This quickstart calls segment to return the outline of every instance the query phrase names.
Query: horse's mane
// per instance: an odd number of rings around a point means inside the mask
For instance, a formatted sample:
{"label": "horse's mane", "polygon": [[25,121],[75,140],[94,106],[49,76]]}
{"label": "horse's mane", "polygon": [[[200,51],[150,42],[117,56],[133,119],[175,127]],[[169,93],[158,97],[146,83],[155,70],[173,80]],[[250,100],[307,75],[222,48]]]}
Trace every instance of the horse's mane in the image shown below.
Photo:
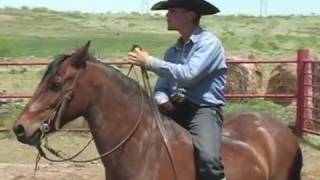
{"label": "horse's mane", "polygon": [[127,94],[137,93],[137,96],[131,98],[138,99],[136,100],[141,101],[141,97],[140,96],[141,92],[142,92],[144,96],[148,96],[146,92],[143,87],[141,87],[139,83],[135,80],[126,75],[118,69],[117,69],[110,65],[102,62],[98,60],[93,56],[90,57],[93,58],[91,61],[104,69],[108,76],[114,78],[116,82],[121,82],[122,90]]}
{"label": "horse's mane", "polygon": [[[147,94],[143,88],[141,87],[137,81],[125,75],[119,70],[108,64],[104,63],[91,54],[88,54],[86,58],[87,58],[87,62],[90,62],[95,64],[104,69],[108,76],[109,77],[115,78],[117,82],[123,82],[120,84],[124,87],[121,88],[126,92],[124,93],[128,93],[132,94],[133,92],[140,93],[143,91],[143,95],[147,97]],[[73,55],[74,54],[61,54],[57,56],[55,56],[53,61],[49,64],[47,69],[41,81],[45,78],[49,78],[57,74],[59,69],[61,65],[64,61],[65,60]],[[136,96],[139,97],[141,96]]]}
{"label": "horse's mane", "polygon": [[49,78],[57,74],[58,71],[61,65],[64,60],[71,56],[72,55],[66,54],[61,54],[54,57],[54,60],[50,63],[49,64],[46,71],[45,72],[41,81],[42,82],[46,77]]}

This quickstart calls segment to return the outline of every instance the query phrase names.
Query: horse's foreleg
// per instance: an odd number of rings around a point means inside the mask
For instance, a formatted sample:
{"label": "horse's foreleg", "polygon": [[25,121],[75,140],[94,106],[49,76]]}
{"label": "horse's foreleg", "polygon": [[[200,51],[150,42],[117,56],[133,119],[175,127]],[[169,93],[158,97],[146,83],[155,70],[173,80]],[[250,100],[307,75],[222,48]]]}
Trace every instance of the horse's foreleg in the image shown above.
{"label": "horse's foreleg", "polygon": [[105,180],[106,180],[110,179],[109,180],[111,179],[107,177],[107,171],[105,169]]}

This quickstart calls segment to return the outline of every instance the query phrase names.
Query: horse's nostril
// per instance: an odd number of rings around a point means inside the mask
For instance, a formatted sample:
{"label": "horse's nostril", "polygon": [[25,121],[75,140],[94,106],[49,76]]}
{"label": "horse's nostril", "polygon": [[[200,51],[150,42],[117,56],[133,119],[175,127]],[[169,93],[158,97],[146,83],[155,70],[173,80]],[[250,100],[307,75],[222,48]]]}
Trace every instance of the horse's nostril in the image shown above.
{"label": "horse's nostril", "polygon": [[25,132],[25,130],[23,126],[19,124],[19,125],[14,126],[13,130],[17,136],[23,136]]}

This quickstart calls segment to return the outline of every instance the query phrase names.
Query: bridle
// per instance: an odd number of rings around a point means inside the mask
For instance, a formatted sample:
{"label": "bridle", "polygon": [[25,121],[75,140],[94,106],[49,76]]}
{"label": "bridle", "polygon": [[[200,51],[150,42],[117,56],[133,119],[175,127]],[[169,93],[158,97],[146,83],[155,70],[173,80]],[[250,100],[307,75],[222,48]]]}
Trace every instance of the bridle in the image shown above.
{"label": "bridle", "polygon": [[[117,150],[132,137],[137,130],[142,120],[144,101],[143,89],[139,85],[141,96],[140,111],[137,117],[137,120],[134,126],[124,139],[115,146],[97,157],[85,160],[75,160],[91,143],[94,139],[92,137],[87,144],[77,153],[67,158],[62,156],[60,152],[55,150],[48,145],[47,136],[50,131],[50,125],[54,124],[55,129],[58,130],[60,129],[62,115],[67,107],[67,106],[71,101],[73,97],[74,88],[77,82],[82,69],[80,68],[77,72],[73,80],[72,84],[65,94],[61,97],[57,104],[49,114],[47,120],[42,123],[40,127],[41,135],[40,143],[36,147],[38,151],[35,168],[35,174],[39,162],[42,157],[49,161],[56,162],[64,162],[68,161],[76,163],[85,163],[94,161],[99,160],[109,155]],[[177,172],[172,154],[172,152],[164,133],[165,132],[164,127],[160,113],[153,108],[151,108],[156,120],[156,123],[159,129],[167,151],[169,156],[170,161],[173,168],[174,174],[175,179],[177,180]],[[144,68],[141,68],[144,86],[150,96],[151,94],[151,88],[149,78],[147,72]],[[44,148],[46,149],[52,154],[60,159],[53,159],[48,157],[43,149],[41,145],[41,140],[44,140]],[[133,67],[135,65],[131,65],[130,69],[127,75],[128,77]],[[150,104],[154,106],[154,101],[150,99]],[[135,75],[137,76],[135,69],[134,71]]]}
{"label": "bridle", "polygon": [[65,110],[70,101],[72,100],[73,96],[73,91],[76,84],[78,80],[81,69],[79,69],[76,73],[75,77],[70,87],[70,88],[67,89],[65,94],[60,98],[59,98],[58,102],[55,107],[51,110],[48,117],[46,121],[44,121],[40,127],[41,132],[47,134],[50,130],[51,125],[54,124],[55,129],[58,130],[60,129],[60,126],[62,114]]}
{"label": "bridle", "polygon": [[41,136],[41,140],[44,140],[44,148],[54,155],[60,159],[53,159],[48,157],[43,150],[41,144],[43,143],[39,143],[36,147],[39,153],[37,159],[38,162],[41,157],[53,162],[63,162],[68,161],[76,163],[85,163],[94,161],[100,159],[109,155],[118,149],[126,142],[127,142],[136,131],[141,123],[142,119],[143,110],[144,102],[143,96],[143,92],[141,89],[141,105],[140,112],[138,115],[137,120],[133,128],[128,134],[120,143],[104,153],[97,157],[85,160],[73,160],[77,157],[88,147],[93,140],[92,137],[89,142],[77,153],[72,156],[67,158],[62,156],[59,152],[50,147],[47,142],[47,136],[50,129],[50,125],[54,124],[56,130],[60,130],[60,124],[62,115],[70,101],[72,100],[73,96],[73,90],[78,80],[81,69],[79,69],[74,79],[70,88],[68,89],[66,94],[61,97],[57,104],[49,114],[48,119],[40,126]]}
{"label": "bridle", "polygon": [[62,162],[66,160],[59,160],[51,159],[47,156],[43,150],[41,145],[41,141],[44,140],[44,147],[52,153],[61,158],[62,156],[56,151],[49,147],[47,139],[47,136],[51,129],[52,125],[54,125],[55,130],[59,130],[60,128],[61,121],[62,115],[65,110],[67,106],[71,101],[73,97],[74,88],[78,80],[80,74],[82,70],[80,68],[76,73],[75,77],[71,85],[66,91],[66,93],[59,98],[58,102],[52,110],[50,111],[48,116],[44,122],[40,125],[40,133],[41,131],[40,143],[35,147],[37,148],[39,153],[37,157],[37,160],[36,165],[42,156],[43,157],[48,160],[50,161],[57,162]]}

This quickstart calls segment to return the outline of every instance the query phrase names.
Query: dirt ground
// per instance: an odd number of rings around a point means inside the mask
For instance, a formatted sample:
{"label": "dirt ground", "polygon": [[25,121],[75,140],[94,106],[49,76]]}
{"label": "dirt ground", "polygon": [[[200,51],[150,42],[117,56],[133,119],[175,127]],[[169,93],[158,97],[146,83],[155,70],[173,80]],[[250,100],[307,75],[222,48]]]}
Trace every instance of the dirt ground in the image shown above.
{"label": "dirt ground", "polygon": [[[65,163],[52,163],[41,159],[39,167],[35,176],[34,175],[35,158],[37,153],[35,149],[29,146],[18,143],[11,133],[0,133],[0,179],[3,180],[89,180],[104,180],[104,173],[102,164],[99,161],[85,164]],[[301,140],[301,142],[303,149],[304,161],[303,180],[320,180],[320,138],[309,136]],[[90,139],[90,134],[59,133],[51,137],[50,138],[49,144],[58,150],[62,150],[66,154],[72,155],[80,150]],[[80,160],[96,157],[97,153],[93,143],[79,158]]]}
{"label": "dirt ground", "polygon": [[[91,163],[80,164],[78,163],[55,163],[49,162],[42,158],[35,176],[34,177],[35,161],[37,153],[36,148],[19,143],[12,134],[6,133],[0,133],[0,180],[90,180],[104,180],[104,171],[103,166],[99,160]],[[49,142],[50,146],[70,156],[81,150],[87,143],[91,137],[89,134],[59,133],[49,138]],[[91,144],[88,148],[79,158],[79,160],[90,159],[98,156],[94,144]]]}
{"label": "dirt ground", "polygon": [[28,164],[0,163],[0,178],[3,180],[104,180],[104,173],[100,173],[104,170],[100,164],[87,164],[83,165],[73,164],[41,164],[35,176],[34,174],[34,164]]}

